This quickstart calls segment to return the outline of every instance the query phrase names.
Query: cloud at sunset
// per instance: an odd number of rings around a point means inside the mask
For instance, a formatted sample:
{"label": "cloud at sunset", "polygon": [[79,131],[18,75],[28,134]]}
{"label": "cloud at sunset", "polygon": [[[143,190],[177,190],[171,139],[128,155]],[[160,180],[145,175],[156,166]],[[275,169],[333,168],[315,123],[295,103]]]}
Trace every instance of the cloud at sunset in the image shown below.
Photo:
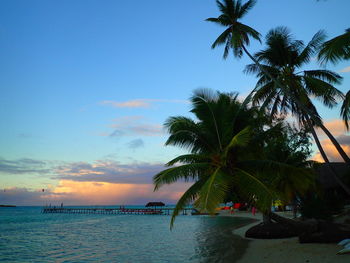
{"label": "cloud at sunset", "polygon": [[53,179],[62,180],[66,180],[82,182],[105,182],[110,183],[133,184],[148,184],[152,183],[152,177],[163,169],[165,168],[163,164],[138,163],[126,164],[122,164],[116,161],[106,160],[100,160],[93,163],[82,162],[74,163],[68,163],[55,167],[54,175]]}
{"label": "cloud at sunset", "polygon": [[110,127],[115,130],[109,134],[110,137],[131,136],[139,135],[140,136],[159,136],[164,135],[163,125],[159,124],[150,123],[142,116],[126,116],[114,119]]}
{"label": "cloud at sunset", "polygon": [[0,200],[6,204],[27,205],[47,205],[45,204],[60,205],[62,202],[66,205],[117,205],[126,204],[143,205],[150,201],[162,201],[168,204],[174,204],[190,185],[190,183],[178,183],[161,188],[158,192],[153,192],[154,185],[150,184],[121,184],[101,182],[79,182],[68,180],[60,180],[58,185],[42,192],[41,189],[34,190],[23,188],[8,188],[0,191]]}
{"label": "cloud at sunset", "polygon": [[[325,122],[324,124],[335,137],[342,147],[345,152],[350,156],[350,136],[346,134],[346,130],[344,126],[344,124],[342,120],[333,120],[331,121]],[[317,134],[319,135],[321,143],[330,161],[335,162],[343,162],[343,160],[332,143],[320,129],[317,129]],[[321,155],[318,151],[315,154],[312,158],[312,159],[320,162],[324,162],[324,161]]]}
{"label": "cloud at sunset", "polygon": [[[346,133],[346,130],[343,121],[339,119],[335,119],[335,120],[328,121],[324,123],[325,127],[334,135],[332,136],[338,136],[342,135]],[[320,128],[316,129],[317,134],[322,138],[326,138],[326,136]]]}
{"label": "cloud at sunset", "polygon": [[97,160],[93,162],[64,162],[60,161],[56,163],[51,161],[28,159],[9,160],[1,159],[0,166],[0,173],[10,177],[13,174],[24,176],[28,173],[35,174],[38,178],[47,177],[56,182],[54,185],[42,184],[35,189],[19,187],[14,186],[5,188],[0,191],[0,197],[1,203],[21,205],[42,205],[51,203],[58,205],[62,202],[68,205],[89,205],[144,204],[150,201],[162,201],[174,204],[191,183],[180,182],[175,184],[163,186],[158,192],[153,192],[154,187],[152,179],[155,174],[164,169],[164,165],[159,163],[144,163],[140,162],[136,163],[125,164],[112,160]]}
{"label": "cloud at sunset", "polygon": [[47,167],[47,163],[44,161],[31,159],[29,158],[25,158],[14,160],[8,160],[1,158],[0,159],[0,173],[9,174],[24,174],[33,173],[44,174],[49,172],[50,171]]}

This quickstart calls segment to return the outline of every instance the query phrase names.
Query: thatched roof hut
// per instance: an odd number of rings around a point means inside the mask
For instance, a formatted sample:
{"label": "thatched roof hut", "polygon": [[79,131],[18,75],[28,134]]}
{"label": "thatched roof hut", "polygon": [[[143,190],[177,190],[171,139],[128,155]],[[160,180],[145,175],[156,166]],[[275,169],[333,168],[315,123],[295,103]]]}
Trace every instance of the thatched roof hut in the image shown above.
{"label": "thatched roof hut", "polygon": [[150,202],[146,204],[146,207],[155,207],[164,206],[166,205],[162,202]]}

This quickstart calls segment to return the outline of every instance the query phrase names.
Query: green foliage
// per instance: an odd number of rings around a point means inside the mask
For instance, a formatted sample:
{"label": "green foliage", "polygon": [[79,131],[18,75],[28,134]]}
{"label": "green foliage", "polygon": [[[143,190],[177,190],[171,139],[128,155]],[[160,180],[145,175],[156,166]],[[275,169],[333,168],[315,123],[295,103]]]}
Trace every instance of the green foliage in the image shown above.
{"label": "green foliage", "polygon": [[328,41],[323,44],[320,51],[318,55],[318,59],[323,63],[331,62],[334,64],[341,60],[343,60],[350,59],[350,28],[348,29],[347,29],[345,33],[334,38]]}
{"label": "green foliage", "polygon": [[[155,191],[165,184],[170,184],[180,180],[195,182],[184,194],[177,203],[171,222],[171,227],[176,217],[181,209],[188,204],[192,203],[202,211],[214,213],[216,207],[232,194],[233,188],[236,195],[241,197],[250,202],[254,202],[262,211],[269,210],[272,200],[277,197],[278,191],[273,187],[271,178],[277,178],[281,173],[288,177],[296,173],[305,175],[306,171],[288,164],[266,159],[265,153],[269,146],[266,138],[279,128],[281,133],[286,133],[281,124],[271,127],[271,120],[261,111],[255,108],[250,108],[238,101],[237,94],[215,93],[208,90],[197,90],[191,98],[192,106],[191,112],[195,115],[195,120],[183,116],[171,117],[164,123],[170,135],[165,145],[172,145],[187,149],[190,153],[179,156],[167,163],[168,168],[154,176]],[[299,149],[301,144],[298,140],[287,146]]]}
{"label": "green foliage", "polygon": [[[245,70],[246,73],[254,74],[259,78],[256,85],[257,91],[254,96],[253,101],[254,105],[261,105],[269,111],[272,117],[276,117],[279,114],[286,114],[290,112],[298,118],[299,122],[303,124],[308,116],[312,113],[312,119],[318,123],[321,119],[310,97],[320,100],[326,107],[331,108],[337,104],[337,99],[343,99],[343,93],[334,87],[335,84],[339,84],[342,78],[337,73],[327,70],[303,70],[304,66],[309,63],[311,58],[316,52],[324,38],[324,33],[321,31],[315,34],[311,41],[306,46],[302,41],[293,39],[289,30],[284,27],[279,27],[270,31],[266,37],[266,48],[256,53],[255,58],[268,73],[285,87],[282,89],[255,64],[248,65]],[[306,112],[302,105],[306,106],[310,112]]]}

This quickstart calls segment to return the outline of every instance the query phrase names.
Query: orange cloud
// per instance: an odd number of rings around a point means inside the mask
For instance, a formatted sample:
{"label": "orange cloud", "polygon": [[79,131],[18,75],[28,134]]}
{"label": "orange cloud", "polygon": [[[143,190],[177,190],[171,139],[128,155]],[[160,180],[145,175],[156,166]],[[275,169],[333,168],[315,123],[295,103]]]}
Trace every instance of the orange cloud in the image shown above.
{"label": "orange cloud", "polygon": [[[342,120],[337,119],[335,120],[329,121],[324,123],[324,124],[337,140],[340,144],[345,152],[350,156],[350,137],[346,135],[346,130],[344,126],[344,124]],[[317,129],[317,132],[321,140],[321,144],[328,157],[330,161],[337,162],[343,162],[343,160],[334,146],[328,138],[324,134],[321,129]],[[312,159],[320,162],[324,162],[323,158],[319,152],[317,152],[313,157]]]}
{"label": "orange cloud", "polygon": [[143,204],[149,201],[164,201],[167,203],[175,203],[190,185],[190,183],[179,183],[163,187],[158,192],[153,192],[154,185],[150,184],[122,184],[102,182],[79,182],[68,180],[61,180],[58,185],[48,194],[42,195],[41,198],[50,201],[64,202],[68,205],[107,205],[130,204]]}
{"label": "orange cloud", "polygon": [[[324,150],[330,161],[335,162],[343,162],[343,160],[334,146],[329,139],[325,139],[327,140],[322,140],[321,143]],[[312,159],[319,162],[324,162],[324,161],[320,153],[318,151]],[[345,152],[349,157],[350,155],[350,145],[345,144],[341,144],[342,147]]]}
{"label": "orange cloud", "polygon": [[[339,119],[333,119],[335,120],[328,121],[324,123],[324,125],[333,135],[334,136],[338,136],[344,134],[346,131],[343,121]],[[325,136],[322,130],[318,128],[317,130],[316,130],[320,137],[325,137]]]}

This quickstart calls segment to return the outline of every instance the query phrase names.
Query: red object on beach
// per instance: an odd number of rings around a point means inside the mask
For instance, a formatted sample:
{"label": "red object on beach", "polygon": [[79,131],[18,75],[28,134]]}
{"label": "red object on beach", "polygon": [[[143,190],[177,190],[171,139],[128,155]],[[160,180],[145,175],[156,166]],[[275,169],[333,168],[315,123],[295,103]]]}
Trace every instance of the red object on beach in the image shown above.
{"label": "red object on beach", "polygon": [[256,208],[254,207],[252,207],[252,213],[254,217],[256,213]]}

